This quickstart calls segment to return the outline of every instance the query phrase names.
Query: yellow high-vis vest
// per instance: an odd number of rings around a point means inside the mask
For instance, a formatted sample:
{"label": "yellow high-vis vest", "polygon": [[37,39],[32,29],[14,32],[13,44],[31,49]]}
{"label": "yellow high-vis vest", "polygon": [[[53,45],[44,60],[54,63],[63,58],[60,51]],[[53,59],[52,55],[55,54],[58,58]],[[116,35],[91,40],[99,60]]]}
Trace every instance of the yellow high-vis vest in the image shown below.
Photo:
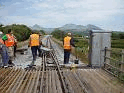
{"label": "yellow high-vis vest", "polygon": [[71,47],[70,43],[71,37],[68,36],[64,38],[64,49],[71,49]]}
{"label": "yellow high-vis vest", "polygon": [[30,40],[30,46],[39,46],[39,35],[37,34],[32,34],[31,36],[30,34],[30,38],[31,42]]}

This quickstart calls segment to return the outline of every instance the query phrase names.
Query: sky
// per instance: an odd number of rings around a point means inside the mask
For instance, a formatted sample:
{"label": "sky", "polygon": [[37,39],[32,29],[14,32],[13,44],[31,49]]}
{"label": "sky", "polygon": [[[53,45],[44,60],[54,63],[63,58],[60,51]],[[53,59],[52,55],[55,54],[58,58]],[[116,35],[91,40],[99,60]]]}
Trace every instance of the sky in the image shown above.
{"label": "sky", "polygon": [[66,24],[73,24],[87,26],[85,25],[91,24],[99,27],[106,30],[123,31],[124,31],[124,0],[0,0],[0,23],[5,24],[3,25],[18,24],[24,24],[28,26],[32,26],[35,24],[37,24],[43,27],[50,28],[60,27]]}

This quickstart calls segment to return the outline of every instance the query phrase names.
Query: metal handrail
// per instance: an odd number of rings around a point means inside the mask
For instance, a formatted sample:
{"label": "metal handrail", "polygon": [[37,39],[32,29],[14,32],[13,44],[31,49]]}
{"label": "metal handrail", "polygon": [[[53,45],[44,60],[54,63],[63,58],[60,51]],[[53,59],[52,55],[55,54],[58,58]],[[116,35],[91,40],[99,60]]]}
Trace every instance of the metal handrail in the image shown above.
{"label": "metal handrail", "polygon": [[106,56],[103,56],[106,58],[112,60],[114,60],[120,63],[117,64],[124,64],[124,62],[120,61],[116,59],[111,58]]}

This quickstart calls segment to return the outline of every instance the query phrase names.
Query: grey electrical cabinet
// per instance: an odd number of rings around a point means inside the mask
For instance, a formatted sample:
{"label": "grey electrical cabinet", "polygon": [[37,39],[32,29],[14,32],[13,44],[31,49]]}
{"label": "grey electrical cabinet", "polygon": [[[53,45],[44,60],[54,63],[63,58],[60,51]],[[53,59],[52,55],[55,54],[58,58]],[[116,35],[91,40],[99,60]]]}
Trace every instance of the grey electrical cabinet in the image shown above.
{"label": "grey electrical cabinet", "polygon": [[[89,59],[90,62],[89,62],[91,66],[95,66],[100,67],[104,65],[104,57],[105,51],[104,50],[106,46],[108,49],[111,49],[111,32],[107,32],[103,30],[92,30],[90,33],[90,53],[89,51],[90,55],[89,57],[90,61]],[[109,57],[110,56],[110,52],[107,52],[107,56]]]}

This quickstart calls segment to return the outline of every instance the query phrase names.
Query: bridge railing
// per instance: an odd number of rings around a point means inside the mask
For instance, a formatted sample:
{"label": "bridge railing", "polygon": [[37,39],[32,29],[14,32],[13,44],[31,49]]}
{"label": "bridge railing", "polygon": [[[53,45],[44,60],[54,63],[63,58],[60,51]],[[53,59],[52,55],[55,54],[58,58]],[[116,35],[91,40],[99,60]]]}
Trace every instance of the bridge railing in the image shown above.
{"label": "bridge railing", "polygon": [[[123,51],[119,53],[118,51],[118,53],[113,51],[112,49],[107,49],[109,48],[105,47],[104,52],[104,64],[103,69],[115,76],[117,77],[122,81],[124,81],[124,50],[121,50]],[[110,55],[107,55],[108,52],[110,52]]]}

